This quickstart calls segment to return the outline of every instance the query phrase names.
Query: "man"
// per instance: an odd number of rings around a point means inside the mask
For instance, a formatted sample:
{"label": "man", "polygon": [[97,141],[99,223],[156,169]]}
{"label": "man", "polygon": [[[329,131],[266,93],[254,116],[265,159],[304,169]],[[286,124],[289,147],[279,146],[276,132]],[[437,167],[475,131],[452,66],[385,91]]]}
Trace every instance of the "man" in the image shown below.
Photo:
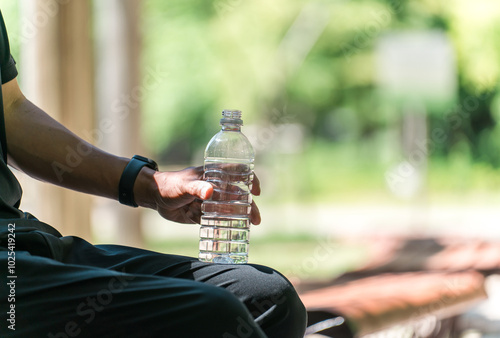
{"label": "man", "polygon": [[[0,262],[2,266],[0,304],[1,312],[0,337],[266,337],[303,337],[305,324],[305,310],[293,287],[281,274],[269,268],[255,265],[222,265],[203,263],[194,258],[163,254],[117,245],[93,245],[77,237],[63,236],[55,229],[20,210],[21,188],[6,163],[38,179],[82,192],[115,199],[125,204],[155,209],[164,218],[183,223],[199,223],[201,200],[209,198],[214,190],[210,184],[201,180],[203,171],[201,167],[187,169],[177,172],[159,172],[152,161],[140,157],[131,159],[114,156],[86,143],[50,117],[24,97],[16,81],[17,69],[10,53],[5,25],[0,14],[0,72],[3,100],[0,104]],[[64,164],[68,146],[74,149],[83,144],[93,150],[61,183],[52,167],[54,160]],[[252,204],[251,220],[255,224],[261,223],[257,207]],[[256,179],[251,193],[259,194],[260,188]]]}

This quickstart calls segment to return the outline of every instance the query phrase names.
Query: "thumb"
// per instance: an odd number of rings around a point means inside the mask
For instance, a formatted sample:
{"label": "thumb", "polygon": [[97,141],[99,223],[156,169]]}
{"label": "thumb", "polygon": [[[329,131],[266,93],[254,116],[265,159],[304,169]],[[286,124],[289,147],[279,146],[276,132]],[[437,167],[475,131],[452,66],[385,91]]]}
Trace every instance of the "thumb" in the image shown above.
{"label": "thumb", "polygon": [[212,184],[209,183],[204,181],[196,180],[198,181],[192,181],[188,183],[185,187],[185,192],[193,196],[195,196],[203,200],[207,199],[211,197],[213,192],[213,188]]}

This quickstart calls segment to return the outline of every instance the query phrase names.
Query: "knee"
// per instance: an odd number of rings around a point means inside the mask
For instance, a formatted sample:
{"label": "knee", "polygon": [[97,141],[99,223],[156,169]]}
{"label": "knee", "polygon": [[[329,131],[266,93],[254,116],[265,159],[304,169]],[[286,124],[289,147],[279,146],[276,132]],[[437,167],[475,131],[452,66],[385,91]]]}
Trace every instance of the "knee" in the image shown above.
{"label": "knee", "polygon": [[210,287],[198,297],[199,304],[198,308],[204,312],[198,317],[197,324],[198,328],[193,328],[195,334],[187,336],[220,337],[253,337],[262,337],[265,335],[255,322],[242,302],[227,290],[220,288]]}
{"label": "knee", "polygon": [[293,285],[289,282],[287,278],[277,271],[271,268],[262,266],[255,265],[251,267],[256,270],[249,272],[254,276],[251,278],[245,278],[248,283],[247,290],[253,290],[254,292],[251,302],[253,304],[261,311],[266,311],[269,307],[278,306],[284,306],[288,308],[293,308],[297,307],[300,310],[303,306]]}
{"label": "knee", "polygon": [[287,337],[292,337],[297,333],[304,332],[307,318],[306,310],[295,289],[291,283],[280,273],[270,268],[258,266],[253,267],[259,271],[253,280],[254,285],[253,289],[254,293],[247,303],[249,310],[258,323],[263,327],[272,322],[277,323],[282,323],[281,330],[289,330],[290,334]]}
{"label": "knee", "polygon": [[226,317],[239,313],[245,312],[244,306],[237,297],[236,297],[228,291],[222,288],[213,287],[209,285],[208,286],[201,288],[197,297],[197,302],[200,309],[203,309],[203,313],[209,313],[215,316]]}

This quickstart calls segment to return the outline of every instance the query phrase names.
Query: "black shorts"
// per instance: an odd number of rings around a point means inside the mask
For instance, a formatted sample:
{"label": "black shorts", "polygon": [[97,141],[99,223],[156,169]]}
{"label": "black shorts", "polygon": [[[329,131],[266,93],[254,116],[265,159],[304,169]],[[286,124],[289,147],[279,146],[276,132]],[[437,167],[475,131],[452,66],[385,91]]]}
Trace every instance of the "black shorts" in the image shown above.
{"label": "black shorts", "polygon": [[165,254],[117,245],[93,245],[78,237],[62,236],[53,228],[41,222],[24,220],[0,221],[0,263],[2,267],[0,306],[0,337],[200,337],[283,337],[288,338],[303,337],[306,323],[306,311],[293,287],[285,277],[273,269],[257,265],[221,265],[199,262],[196,258]]}

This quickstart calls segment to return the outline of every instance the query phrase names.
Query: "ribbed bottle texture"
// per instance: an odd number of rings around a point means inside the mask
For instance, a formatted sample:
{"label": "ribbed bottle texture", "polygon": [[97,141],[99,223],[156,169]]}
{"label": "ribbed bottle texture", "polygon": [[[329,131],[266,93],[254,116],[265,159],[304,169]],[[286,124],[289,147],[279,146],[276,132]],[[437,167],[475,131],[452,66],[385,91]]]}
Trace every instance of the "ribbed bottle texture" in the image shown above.
{"label": "ribbed bottle texture", "polygon": [[214,185],[214,192],[211,199],[202,202],[202,211],[199,248],[199,257],[200,261],[227,264],[234,264],[247,263],[248,258],[250,216],[252,197],[251,192],[254,164],[254,151],[249,141],[241,132],[241,111],[227,110],[222,112],[221,131],[212,138],[205,151],[204,174],[204,179]]}

